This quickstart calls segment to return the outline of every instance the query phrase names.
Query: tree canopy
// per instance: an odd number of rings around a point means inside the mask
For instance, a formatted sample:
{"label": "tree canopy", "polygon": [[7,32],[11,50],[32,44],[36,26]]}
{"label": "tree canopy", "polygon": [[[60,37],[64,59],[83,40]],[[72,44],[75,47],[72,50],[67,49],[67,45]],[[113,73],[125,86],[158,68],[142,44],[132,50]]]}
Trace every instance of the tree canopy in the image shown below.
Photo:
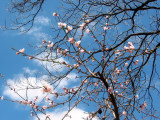
{"label": "tree canopy", "polygon": [[[28,84],[22,87],[27,90],[32,89],[38,89],[47,94],[46,98],[49,104],[45,106],[41,104],[37,104],[36,100],[30,100],[26,97],[21,100],[16,102],[30,105],[32,110],[30,113],[40,119],[37,113],[41,113],[46,114],[47,109],[51,110],[59,106],[66,105],[66,103],[68,112],[64,115],[62,119],[67,118],[69,113],[75,108],[81,105],[87,107],[88,116],[84,119],[108,120],[135,119],[160,119],[160,116],[158,106],[154,101],[159,98],[159,90],[156,86],[156,83],[159,79],[160,49],[159,51],[160,43],[159,37],[160,33],[160,0],[62,0],[62,6],[57,7],[57,11],[53,11],[53,15],[55,19],[56,25],[51,26],[53,32],[52,41],[42,40],[42,44],[36,47],[36,54],[26,53],[24,49],[17,50],[16,48],[12,48],[17,52],[16,55],[22,55],[31,59],[47,63],[49,67],[44,66],[46,71],[42,73],[48,77],[42,79],[47,82],[40,86],[28,80]],[[35,19],[43,8],[43,4],[47,4],[47,0],[20,0],[18,1],[12,1],[10,11],[16,15],[15,24],[11,29],[18,29],[26,26],[26,29],[22,32],[27,32],[33,28]],[[67,81],[70,85],[66,87],[61,87],[61,91],[57,91],[57,88],[62,85],[60,84]],[[20,86],[13,88],[7,84],[17,95]],[[68,76],[74,73],[77,75],[71,80]],[[52,119],[48,115],[45,119]],[[49,95],[54,96],[54,98],[50,99]]]}

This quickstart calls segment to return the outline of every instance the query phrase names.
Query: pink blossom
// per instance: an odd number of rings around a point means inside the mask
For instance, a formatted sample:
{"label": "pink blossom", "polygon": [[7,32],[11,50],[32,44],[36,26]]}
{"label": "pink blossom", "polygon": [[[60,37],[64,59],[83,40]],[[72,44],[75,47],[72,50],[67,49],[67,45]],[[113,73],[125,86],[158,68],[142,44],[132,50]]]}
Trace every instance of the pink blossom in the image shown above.
{"label": "pink blossom", "polygon": [[139,61],[140,60],[136,60],[134,63],[134,65],[137,65]]}
{"label": "pink blossom", "polygon": [[46,40],[42,40],[44,41],[41,43],[45,44],[46,42]]}
{"label": "pink blossom", "polygon": [[23,103],[26,107],[28,103],[27,101],[23,101]]}
{"label": "pink blossom", "polygon": [[55,12],[54,11],[53,16],[57,16],[57,13]]}
{"label": "pink blossom", "polygon": [[74,28],[71,26],[67,26],[67,30],[70,31]]}
{"label": "pink blossom", "polygon": [[75,91],[74,87],[73,89],[72,87],[72,93],[76,92]]}
{"label": "pink blossom", "polygon": [[36,109],[38,109],[38,106],[36,105],[33,107]]}
{"label": "pink blossom", "polygon": [[108,23],[106,23],[106,26],[108,26]]}
{"label": "pink blossom", "polygon": [[86,29],[86,32],[88,33],[92,32],[88,29]]}
{"label": "pink blossom", "polygon": [[47,101],[50,100],[48,96],[46,96],[46,99]]}
{"label": "pink blossom", "polygon": [[134,96],[138,99],[139,99],[139,95]]}
{"label": "pink blossom", "polygon": [[43,90],[42,88],[43,92],[43,93],[47,92],[51,93],[53,90],[52,86],[48,84],[48,85],[43,86]]}
{"label": "pink blossom", "polygon": [[111,94],[113,93],[113,89],[110,87],[108,87],[108,91],[110,95]]}
{"label": "pink blossom", "polygon": [[117,67],[115,71],[118,75],[120,74],[121,70],[117,70],[119,69]]}
{"label": "pink blossom", "polygon": [[117,50],[116,49],[115,54],[120,54],[120,52],[121,51]]}
{"label": "pink blossom", "polygon": [[79,46],[81,42],[82,41],[77,41],[79,42],[75,42],[75,46],[78,47],[79,47]]}
{"label": "pink blossom", "polygon": [[62,50],[62,54],[66,54],[68,50],[66,48],[63,52]]}
{"label": "pink blossom", "polygon": [[130,48],[126,46],[125,47],[124,45],[124,49],[127,50]]}
{"label": "pink blossom", "polygon": [[107,19],[110,17],[108,16],[104,17]]}
{"label": "pink blossom", "polygon": [[20,52],[16,52],[16,55],[19,55]]}
{"label": "pink blossom", "polygon": [[133,46],[132,42],[128,42],[129,46]]}
{"label": "pink blossom", "polygon": [[66,29],[67,25],[66,23],[62,23],[62,27],[65,27]]}
{"label": "pink blossom", "polygon": [[79,51],[82,53],[84,53],[86,51],[82,49],[82,50]]}
{"label": "pink blossom", "polygon": [[55,98],[58,98],[58,93],[56,93],[58,92],[54,93]]}
{"label": "pink blossom", "polygon": [[125,63],[125,66],[128,66],[128,63]]}
{"label": "pink blossom", "polygon": [[51,41],[48,41],[49,44],[51,44]]}
{"label": "pink blossom", "polygon": [[128,79],[125,83],[127,86],[129,84],[129,80]]}
{"label": "pink blossom", "polygon": [[43,108],[44,111],[47,107],[48,106],[46,106],[41,107]]}
{"label": "pink blossom", "polygon": [[51,106],[53,106],[53,101],[52,101],[48,104]]}
{"label": "pink blossom", "polygon": [[87,25],[89,22],[90,24],[90,20],[86,20]]}
{"label": "pink blossom", "polygon": [[59,49],[57,49],[57,53],[61,53],[61,50]]}
{"label": "pink blossom", "polygon": [[94,85],[97,86],[98,86],[98,82],[95,82]]}
{"label": "pink blossom", "polygon": [[117,96],[122,97],[123,97],[123,94],[121,93]]}
{"label": "pink blossom", "polygon": [[95,60],[92,60],[92,62],[95,62]]}
{"label": "pink blossom", "polygon": [[83,30],[86,24],[87,23],[83,23],[80,25],[80,29]]}
{"label": "pink blossom", "polygon": [[34,58],[32,57],[31,55],[29,58],[30,60]]}
{"label": "pink blossom", "polygon": [[147,107],[147,103],[144,101],[143,105],[146,107]]}
{"label": "pink blossom", "polygon": [[123,88],[123,85],[121,83],[120,87]]}
{"label": "pink blossom", "polygon": [[68,41],[73,44],[74,42],[74,38],[72,37],[71,39],[70,37]]}
{"label": "pink blossom", "polygon": [[109,28],[107,27],[103,27],[104,30],[107,30]]}
{"label": "pink blossom", "polygon": [[104,50],[108,51],[110,49],[107,48]]}
{"label": "pink blossom", "polygon": [[48,44],[49,49],[50,48],[54,46],[53,42],[50,44]]}
{"label": "pink blossom", "polygon": [[143,110],[147,107],[147,103],[144,101],[145,102],[141,105],[140,106],[141,110]]}
{"label": "pink blossom", "polygon": [[130,46],[129,47],[130,50],[134,50],[136,48],[133,46],[134,45]]}
{"label": "pink blossom", "polygon": [[32,101],[28,101],[27,105],[28,104],[32,104]]}
{"label": "pink blossom", "polygon": [[126,113],[128,112],[124,111],[123,110],[122,115],[126,116],[128,114]]}
{"label": "pink blossom", "polygon": [[65,61],[61,61],[63,62],[61,63],[66,65],[66,62]]}
{"label": "pink blossom", "polygon": [[103,27],[104,30],[112,29],[110,27]]}
{"label": "pink blossom", "polygon": [[59,22],[58,23],[58,27],[62,27],[63,23]]}
{"label": "pink blossom", "polygon": [[74,66],[73,64],[74,68],[78,68],[79,66],[79,64],[74,64]]}
{"label": "pink blossom", "polygon": [[24,48],[22,49],[19,50],[20,53],[24,53],[25,49]]}
{"label": "pink blossom", "polygon": [[140,105],[141,110],[144,110],[145,108],[145,106],[144,105]]}
{"label": "pink blossom", "polygon": [[1,96],[1,100],[5,99],[3,98],[5,97]]}
{"label": "pink blossom", "polygon": [[34,115],[33,111],[31,111],[31,117],[35,116]]}
{"label": "pink blossom", "polygon": [[69,92],[70,91],[66,88],[63,88],[65,93],[68,94]]}

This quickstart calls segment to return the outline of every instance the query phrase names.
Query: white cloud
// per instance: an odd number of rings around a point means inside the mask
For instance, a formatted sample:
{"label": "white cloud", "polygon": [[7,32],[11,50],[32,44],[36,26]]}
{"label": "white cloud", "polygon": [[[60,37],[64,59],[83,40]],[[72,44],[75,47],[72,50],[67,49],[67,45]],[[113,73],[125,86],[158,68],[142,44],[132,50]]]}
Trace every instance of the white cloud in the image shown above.
{"label": "white cloud", "polygon": [[[36,70],[32,70],[28,68],[23,68],[24,73],[30,77],[25,77],[22,73],[20,74],[15,75],[15,77],[7,80],[7,84],[11,87],[5,86],[3,93],[3,95],[8,97],[12,99],[13,100],[21,100],[25,99],[30,100],[32,101],[37,95],[38,97],[38,102],[42,101],[46,95],[52,99],[53,97],[54,99],[54,95],[50,94],[44,94],[42,91],[42,87],[49,84],[50,80],[51,79],[47,77],[49,76],[43,75],[37,78],[32,76],[38,71]],[[77,74],[73,73],[71,73],[68,75],[60,81],[59,85],[58,82],[54,84],[55,87],[57,83],[58,85],[54,91],[52,92],[60,91],[58,92],[63,91],[63,86],[66,87],[75,85],[76,79]],[[17,94],[12,90],[9,88],[15,89],[15,91],[19,94]]]}
{"label": "white cloud", "polygon": [[25,34],[32,36],[32,39],[36,40],[35,39],[38,41],[41,40],[42,42],[43,39],[47,40],[51,39],[51,36],[44,32],[43,33],[42,27],[41,27],[33,26],[35,27],[31,27],[33,28]]}
{"label": "white cloud", "polygon": [[[66,67],[62,64],[45,61],[42,61],[34,59],[33,61],[37,64],[46,68],[50,71],[53,72],[57,71],[58,72],[63,72],[61,71],[65,70]],[[46,53],[41,54],[38,56],[37,57],[41,59],[47,60],[48,59],[54,59],[56,57],[56,53],[53,52],[53,53],[49,55]],[[67,64],[67,61],[62,57],[56,59],[53,61],[60,62],[65,61]]]}
{"label": "white cloud", "polygon": [[58,89],[62,89],[64,87],[68,87],[69,86],[73,87],[75,82],[77,81],[76,76],[78,76],[78,75],[74,73],[71,73],[68,75],[64,78],[63,78],[57,88]]}
{"label": "white cloud", "polygon": [[[7,82],[10,87],[14,89],[15,89],[15,91],[19,94],[17,94],[7,86],[5,88],[2,95],[7,96],[13,100],[24,100],[21,98],[27,99],[32,101],[37,95],[38,97],[38,101],[36,102],[40,102],[46,95],[47,94],[43,94],[42,89],[43,86],[48,84],[48,82],[43,80],[42,78],[44,77],[38,78],[38,80],[34,77],[30,77],[26,78],[22,75],[24,74],[18,74],[20,75],[16,75],[15,78],[12,79],[8,79]],[[48,96],[51,98],[54,96]],[[30,69],[29,71],[31,71]]]}
{"label": "white cloud", "polygon": [[47,17],[42,16],[38,16],[35,20],[36,25],[37,24],[46,26],[50,24],[50,19]]}
{"label": "white cloud", "polygon": [[[83,110],[78,108],[76,108],[72,110],[64,120],[84,120],[85,117],[85,120],[88,116],[89,118],[89,114]],[[66,109],[64,106],[63,110],[61,107],[61,109],[57,109],[53,112],[50,112],[46,114],[48,115],[49,114],[50,115],[50,119],[53,120],[62,120],[62,119],[67,112],[68,111],[64,109]],[[46,120],[46,115],[42,114],[38,114],[38,115],[40,119],[41,120]],[[94,120],[98,120],[98,118],[94,117],[96,118],[91,119]],[[35,117],[34,120],[37,120]]]}
{"label": "white cloud", "polygon": [[40,27],[32,27],[32,29],[31,30],[27,32],[27,34],[32,35],[34,33],[41,31],[42,28]]}

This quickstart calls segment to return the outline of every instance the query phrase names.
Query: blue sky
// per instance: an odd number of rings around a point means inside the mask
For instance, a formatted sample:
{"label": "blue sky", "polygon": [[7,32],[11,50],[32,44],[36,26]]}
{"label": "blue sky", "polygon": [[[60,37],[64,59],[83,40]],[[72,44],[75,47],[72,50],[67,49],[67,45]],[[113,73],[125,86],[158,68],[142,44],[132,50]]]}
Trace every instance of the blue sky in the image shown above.
{"label": "blue sky", "polygon": [[[13,81],[26,79],[22,76],[26,73],[30,76],[29,79],[33,81],[36,79],[32,73],[36,73],[39,70],[43,71],[44,70],[41,66],[41,63],[34,60],[29,60],[28,57],[24,57],[20,55],[16,55],[16,52],[10,48],[12,47],[18,50],[24,48],[25,48],[26,53],[33,54],[35,50],[29,45],[37,45],[42,42],[43,39],[48,40],[46,41],[52,40],[52,36],[53,32],[52,33],[51,26],[53,25],[57,25],[57,24],[54,20],[52,13],[56,11],[60,11],[60,9],[55,9],[60,5],[58,1],[51,0],[47,0],[47,1],[44,5],[41,11],[38,15],[35,21],[34,27],[27,33],[20,33],[18,29],[18,31],[14,31],[8,30],[6,31],[0,30],[0,53],[1,57],[0,62],[0,73],[2,73],[7,81],[11,84],[13,84],[12,80]],[[34,119],[30,117],[30,107],[26,107],[23,105],[18,105],[20,104],[4,101],[0,101],[0,120],[30,120]],[[1,16],[3,16],[0,20],[0,26],[4,25],[5,19],[7,24],[7,25],[11,25],[11,19],[15,19],[13,13],[12,15],[7,12],[7,8],[10,2],[10,0],[6,0],[2,1],[2,0],[0,2],[0,10]],[[0,81],[0,96],[5,96],[3,97],[12,100],[20,99],[18,98],[11,92],[6,87],[3,80],[1,78]],[[65,113],[65,106],[63,107],[57,108],[50,113],[57,116],[57,120],[59,120],[61,115]],[[82,107],[75,110],[70,114],[76,115],[78,113],[83,116],[84,109],[83,105]],[[31,92],[34,93],[29,96],[32,100],[34,98],[34,94],[37,94],[42,97],[44,95],[40,92],[34,91]],[[73,73],[67,78],[71,79],[71,83],[76,81],[72,80],[77,74]],[[63,83],[60,87],[65,86],[66,86],[70,83],[64,82]],[[47,76],[38,76],[38,80],[44,78]],[[63,68],[56,67],[60,70],[63,70]],[[21,94],[24,95],[24,91],[22,91]],[[61,60],[65,60],[62,57]],[[47,65],[44,62],[43,65]],[[48,65],[48,67],[51,71],[52,69],[51,70]],[[42,117],[41,115],[42,119],[43,120],[43,115]],[[46,103],[41,103],[44,104]],[[75,116],[78,117],[80,116]]]}

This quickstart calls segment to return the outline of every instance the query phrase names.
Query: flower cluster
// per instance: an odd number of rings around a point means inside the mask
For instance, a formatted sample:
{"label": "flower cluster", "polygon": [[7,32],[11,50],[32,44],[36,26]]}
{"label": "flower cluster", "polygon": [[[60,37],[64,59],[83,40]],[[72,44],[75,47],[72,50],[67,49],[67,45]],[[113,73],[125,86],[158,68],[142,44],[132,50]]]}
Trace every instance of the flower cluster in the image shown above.
{"label": "flower cluster", "polygon": [[73,28],[72,26],[69,26],[65,23],[59,22],[58,25],[58,27],[62,28],[66,28],[66,32],[70,32]]}

